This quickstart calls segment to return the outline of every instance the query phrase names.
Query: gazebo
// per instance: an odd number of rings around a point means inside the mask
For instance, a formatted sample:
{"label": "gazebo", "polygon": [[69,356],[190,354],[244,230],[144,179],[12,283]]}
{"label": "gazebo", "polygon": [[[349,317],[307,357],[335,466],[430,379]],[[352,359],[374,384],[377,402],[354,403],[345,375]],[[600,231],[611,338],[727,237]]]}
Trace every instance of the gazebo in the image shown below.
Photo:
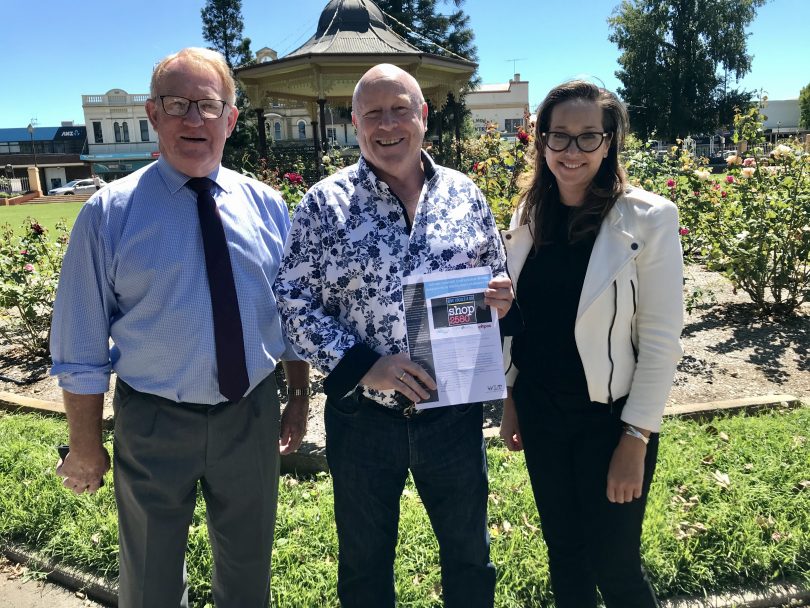
{"label": "gazebo", "polygon": [[330,0],[321,14],[315,35],[297,49],[279,59],[236,69],[235,74],[243,85],[253,107],[257,108],[261,154],[265,157],[267,151],[264,110],[272,99],[306,102],[311,118],[316,156],[326,138],[325,104],[350,106],[354,87],[362,75],[371,67],[380,63],[390,63],[400,67],[414,76],[419,83],[426,98],[436,107],[443,107],[449,93],[458,94],[476,70],[478,64],[461,58],[447,57],[420,51],[389,28],[379,7],[370,0]]}

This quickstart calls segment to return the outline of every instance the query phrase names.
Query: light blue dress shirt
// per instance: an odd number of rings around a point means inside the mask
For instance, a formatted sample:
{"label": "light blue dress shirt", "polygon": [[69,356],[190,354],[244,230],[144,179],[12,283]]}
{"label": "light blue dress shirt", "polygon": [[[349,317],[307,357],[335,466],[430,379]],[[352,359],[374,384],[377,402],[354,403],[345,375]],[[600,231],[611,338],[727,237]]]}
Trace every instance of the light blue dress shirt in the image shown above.
{"label": "light blue dress shirt", "polygon": [[[184,185],[189,178],[160,160],[102,189],[86,203],[77,218],[63,264],[54,309],[51,338],[52,374],[57,376],[61,387],[76,394],[96,394],[108,391],[111,368],[134,389],[180,402],[212,404],[226,400],[218,391],[211,305],[195,193]],[[240,307],[251,390],[272,372],[279,360],[297,360],[284,336],[272,289],[291,222],[281,195],[267,186],[221,166],[209,176],[217,185],[213,193],[224,225]]]}

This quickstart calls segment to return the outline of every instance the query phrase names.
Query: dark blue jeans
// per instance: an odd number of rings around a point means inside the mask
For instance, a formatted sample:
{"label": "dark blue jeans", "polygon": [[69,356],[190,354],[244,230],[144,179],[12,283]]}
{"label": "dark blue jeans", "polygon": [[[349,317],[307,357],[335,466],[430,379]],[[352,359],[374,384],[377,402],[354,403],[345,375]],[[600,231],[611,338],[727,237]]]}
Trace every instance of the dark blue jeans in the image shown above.
{"label": "dark blue jeans", "polygon": [[325,415],[327,460],[333,480],[335,515],[339,544],[338,594],[342,607],[392,608],[395,604],[393,568],[398,528],[400,499],[409,469],[439,543],[444,605],[448,607],[469,608],[494,606],[495,568],[490,561],[487,516],[488,485],[486,456],[482,433],[483,411],[481,404],[439,408],[423,412],[408,418],[354,394],[339,401],[327,401]]}
{"label": "dark blue jeans", "polygon": [[659,437],[657,433],[652,433],[647,447],[641,499],[621,504],[608,502],[606,492],[609,463],[623,431],[620,416],[624,398],[612,406],[590,402],[587,396],[563,395],[548,391],[520,375],[514,389],[514,397],[527,465],[540,517],[542,532],[548,548],[551,582],[557,608],[597,608],[597,587],[607,608],[654,608],[659,605],[641,564],[640,541],[646,501],[656,465]]}

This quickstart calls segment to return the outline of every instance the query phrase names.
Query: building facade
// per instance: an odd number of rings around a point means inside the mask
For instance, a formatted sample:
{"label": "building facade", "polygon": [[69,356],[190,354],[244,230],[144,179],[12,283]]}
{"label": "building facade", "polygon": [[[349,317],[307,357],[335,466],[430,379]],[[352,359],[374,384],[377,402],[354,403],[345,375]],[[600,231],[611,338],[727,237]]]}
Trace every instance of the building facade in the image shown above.
{"label": "building facade", "polygon": [[81,156],[86,149],[87,132],[84,126],[76,126],[68,120],[58,127],[5,128],[0,130],[0,174],[9,179],[23,179],[27,185],[27,167],[37,167],[41,186],[44,191],[61,186],[71,180],[90,177],[90,168],[81,160]]}
{"label": "building facade", "polygon": [[465,98],[466,105],[469,110],[476,131],[481,133],[485,132],[488,124],[495,124],[497,129],[509,137],[514,137],[519,127],[525,127],[527,118],[529,114],[529,82],[520,80],[520,74],[515,74],[514,78],[503,84],[482,84],[467,94]]}
{"label": "building facade", "polygon": [[96,173],[108,182],[130,173],[152,162],[159,156],[157,136],[148,120],[144,102],[149,98],[148,94],[130,94],[121,89],[112,89],[102,95],[82,95],[82,103],[87,133],[87,151],[81,158],[90,164],[92,173]]}

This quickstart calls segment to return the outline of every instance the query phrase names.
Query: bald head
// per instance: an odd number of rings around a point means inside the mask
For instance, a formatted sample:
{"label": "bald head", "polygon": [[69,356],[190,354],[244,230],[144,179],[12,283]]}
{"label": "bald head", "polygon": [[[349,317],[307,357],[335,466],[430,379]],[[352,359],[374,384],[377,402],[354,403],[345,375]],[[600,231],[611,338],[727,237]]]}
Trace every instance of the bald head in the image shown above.
{"label": "bald head", "polygon": [[424,103],[424,97],[420,87],[416,79],[407,72],[396,66],[391,64],[378,64],[367,71],[358,82],[354,90],[352,101],[352,106],[353,110],[363,105],[364,97],[364,90],[371,84],[388,81],[393,85],[398,85],[403,87],[412,101],[414,108],[420,108]]}

